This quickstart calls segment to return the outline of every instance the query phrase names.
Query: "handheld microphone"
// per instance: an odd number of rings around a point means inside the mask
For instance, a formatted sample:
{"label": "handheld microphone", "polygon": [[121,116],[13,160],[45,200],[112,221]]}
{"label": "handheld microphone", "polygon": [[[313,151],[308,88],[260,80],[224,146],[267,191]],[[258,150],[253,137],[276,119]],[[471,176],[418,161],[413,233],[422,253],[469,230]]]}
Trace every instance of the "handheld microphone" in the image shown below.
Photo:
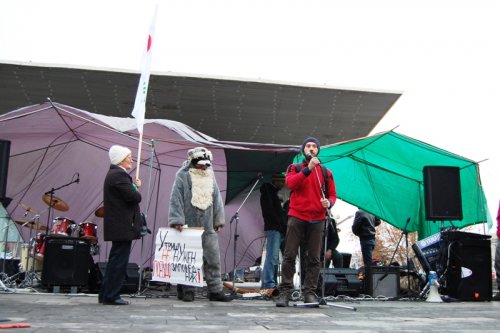
{"label": "handheld microphone", "polygon": [[80,180],[78,171],[77,173],[77,177],[76,182],[78,184]]}
{"label": "handheld microphone", "polygon": [[260,180],[263,179],[263,175],[262,172],[258,172],[257,176],[259,180],[260,178]]}
{"label": "handheld microphone", "polygon": [[308,154],[306,154],[306,159],[309,160],[314,156],[312,156],[313,150],[310,150]]}

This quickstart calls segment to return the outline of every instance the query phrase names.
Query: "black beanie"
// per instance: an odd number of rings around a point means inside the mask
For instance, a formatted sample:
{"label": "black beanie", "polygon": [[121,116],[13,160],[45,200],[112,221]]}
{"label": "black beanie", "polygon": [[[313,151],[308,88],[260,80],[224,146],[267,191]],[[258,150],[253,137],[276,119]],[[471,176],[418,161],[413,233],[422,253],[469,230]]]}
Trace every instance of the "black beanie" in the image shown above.
{"label": "black beanie", "polygon": [[318,150],[318,154],[319,154],[320,148],[320,141],[313,137],[310,137],[305,140],[304,141],[301,147],[301,150],[302,154],[307,155],[304,152],[305,145],[309,142],[314,142],[317,146]]}

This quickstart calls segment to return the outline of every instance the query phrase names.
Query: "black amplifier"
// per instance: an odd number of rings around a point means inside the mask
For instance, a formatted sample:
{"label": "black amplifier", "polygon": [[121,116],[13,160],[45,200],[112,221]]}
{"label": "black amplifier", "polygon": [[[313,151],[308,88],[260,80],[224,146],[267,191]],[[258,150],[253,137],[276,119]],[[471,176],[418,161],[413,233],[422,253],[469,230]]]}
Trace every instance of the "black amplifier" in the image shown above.
{"label": "black amplifier", "polygon": [[320,275],[319,288],[322,288],[322,278],[326,279],[325,280],[325,296],[333,295],[334,296],[343,295],[355,297],[359,296],[362,290],[362,281],[359,280],[358,276],[358,272],[356,269],[344,268],[324,268],[320,270]]}

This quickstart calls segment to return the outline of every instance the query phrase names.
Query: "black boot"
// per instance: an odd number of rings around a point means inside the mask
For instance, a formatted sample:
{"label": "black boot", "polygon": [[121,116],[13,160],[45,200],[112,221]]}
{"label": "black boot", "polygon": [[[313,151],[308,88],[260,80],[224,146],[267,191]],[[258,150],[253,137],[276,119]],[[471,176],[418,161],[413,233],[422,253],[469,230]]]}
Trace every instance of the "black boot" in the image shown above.
{"label": "black boot", "polygon": [[309,293],[304,296],[304,302],[305,304],[318,303],[318,308],[319,306],[318,300],[317,298],[314,294],[310,293]]}
{"label": "black boot", "polygon": [[276,300],[276,307],[288,307],[289,305],[289,297],[288,292],[284,291],[280,291],[280,292]]}
{"label": "black boot", "polygon": [[182,300],[185,302],[193,302],[194,300],[194,291],[188,290],[189,291],[184,291],[183,294]]}
{"label": "black boot", "polygon": [[182,285],[178,284],[177,285],[177,298],[178,300],[182,300],[183,298],[183,289]]}
{"label": "black boot", "polygon": [[232,298],[228,296],[225,295],[223,291],[216,293],[209,293],[209,300],[211,301],[228,302],[232,301]]}

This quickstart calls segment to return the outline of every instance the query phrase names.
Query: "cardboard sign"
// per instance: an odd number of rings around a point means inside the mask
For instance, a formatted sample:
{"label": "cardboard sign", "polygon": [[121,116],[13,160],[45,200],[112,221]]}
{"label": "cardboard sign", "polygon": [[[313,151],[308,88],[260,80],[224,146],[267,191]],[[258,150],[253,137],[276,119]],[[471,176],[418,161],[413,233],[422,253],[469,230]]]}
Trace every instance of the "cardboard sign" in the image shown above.
{"label": "cardboard sign", "polygon": [[181,233],[174,228],[159,228],[156,236],[155,249],[155,259],[153,263],[153,273],[152,280],[172,283],[203,287],[203,254],[201,241],[202,229],[184,229]]}

